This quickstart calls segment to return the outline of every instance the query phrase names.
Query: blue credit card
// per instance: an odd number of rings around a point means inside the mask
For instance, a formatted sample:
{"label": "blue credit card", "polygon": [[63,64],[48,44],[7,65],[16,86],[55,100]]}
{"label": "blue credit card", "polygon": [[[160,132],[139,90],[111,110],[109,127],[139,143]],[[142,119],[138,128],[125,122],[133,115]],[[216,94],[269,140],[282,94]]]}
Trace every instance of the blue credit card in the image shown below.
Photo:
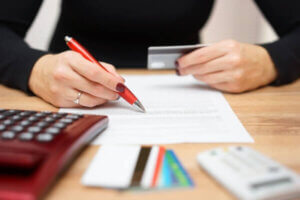
{"label": "blue credit card", "polygon": [[175,154],[172,150],[167,150],[165,155],[168,161],[169,165],[171,169],[175,175],[180,184],[178,185],[186,187],[187,186],[194,186],[194,183],[187,172],[179,161]]}

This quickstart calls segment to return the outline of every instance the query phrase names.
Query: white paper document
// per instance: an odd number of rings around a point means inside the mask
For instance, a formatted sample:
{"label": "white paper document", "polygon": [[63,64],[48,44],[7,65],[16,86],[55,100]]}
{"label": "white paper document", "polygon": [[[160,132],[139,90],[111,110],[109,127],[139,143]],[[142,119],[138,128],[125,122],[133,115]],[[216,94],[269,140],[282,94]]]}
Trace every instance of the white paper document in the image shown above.
{"label": "white paper document", "polygon": [[147,112],[143,113],[137,111],[122,99],[96,108],[88,109],[60,109],[61,112],[102,115],[108,115],[110,121],[108,127],[94,142],[94,144],[157,144],[180,143],[207,143],[244,142],[255,142],[242,125],[221,93],[210,88],[206,85],[197,81],[192,76],[181,77],[170,75],[125,75],[126,84],[139,99],[143,104]]}

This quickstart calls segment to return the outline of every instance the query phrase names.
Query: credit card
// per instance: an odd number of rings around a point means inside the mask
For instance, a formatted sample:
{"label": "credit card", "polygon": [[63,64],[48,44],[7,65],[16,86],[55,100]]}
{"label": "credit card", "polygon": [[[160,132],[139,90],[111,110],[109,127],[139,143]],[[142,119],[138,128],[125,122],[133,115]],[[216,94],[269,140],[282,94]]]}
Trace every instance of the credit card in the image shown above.
{"label": "credit card", "polygon": [[131,187],[145,187],[143,188],[151,187],[153,174],[154,176],[155,167],[160,150],[160,147],[156,146],[150,147],[143,147],[135,145],[126,145],[122,146],[108,145],[103,145],[98,152],[91,163],[88,169],[85,173],[82,179],[82,184],[88,186],[94,186],[110,188],[116,188],[123,189]]}
{"label": "credit card", "polygon": [[148,48],[148,55],[147,68],[150,69],[175,69],[175,63],[178,58],[199,48],[201,48],[209,45],[206,44],[197,44],[193,45],[189,45],[171,46],[153,46]]}
{"label": "credit card", "polygon": [[185,187],[193,187],[194,185],[193,181],[192,180],[187,172],[182,165],[179,160],[176,156],[173,150],[167,150],[167,151],[165,155],[169,164],[171,169],[172,169],[176,177],[179,181],[180,186]]}
{"label": "credit card", "polygon": [[88,186],[121,189],[161,189],[193,186],[193,183],[187,173],[182,166],[172,150],[167,150],[163,147],[159,146],[146,147],[135,145],[103,145],[96,155],[82,178],[82,184]]}

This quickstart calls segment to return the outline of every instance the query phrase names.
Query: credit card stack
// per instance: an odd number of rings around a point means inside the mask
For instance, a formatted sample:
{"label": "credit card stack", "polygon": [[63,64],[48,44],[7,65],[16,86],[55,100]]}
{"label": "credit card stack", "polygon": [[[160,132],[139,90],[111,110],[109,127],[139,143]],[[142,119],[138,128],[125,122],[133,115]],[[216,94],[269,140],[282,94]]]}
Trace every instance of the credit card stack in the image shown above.
{"label": "credit card stack", "polygon": [[184,188],[193,187],[194,183],[187,172],[182,165],[173,151],[160,146],[146,147],[125,145],[125,146],[105,145],[100,148],[82,179],[82,184],[88,186],[121,189],[139,189],[143,190],[156,189],[179,188]]}

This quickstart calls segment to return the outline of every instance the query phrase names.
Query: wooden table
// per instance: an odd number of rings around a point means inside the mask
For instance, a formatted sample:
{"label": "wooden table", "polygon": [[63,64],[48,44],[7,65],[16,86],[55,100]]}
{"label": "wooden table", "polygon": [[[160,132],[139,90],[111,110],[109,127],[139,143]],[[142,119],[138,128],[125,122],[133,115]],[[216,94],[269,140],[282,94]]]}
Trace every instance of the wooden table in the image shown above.
{"label": "wooden table", "polygon": [[[229,94],[225,94],[226,98],[236,114],[250,134],[254,137],[256,143],[247,145],[267,155],[300,173],[300,80],[292,84],[280,87],[266,87],[255,91],[237,95]],[[175,144],[173,145],[164,145],[168,148],[174,149],[179,158],[192,177],[196,184],[194,189],[175,190],[152,192],[134,192],[128,191],[122,192],[114,190],[95,188],[88,188],[81,185],[80,180],[84,172],[98,149],[98,146],[91,146],[86,149],[61,178],[46,196],[46,200],[97,200],[102,199],[109,200],[113,199],[117,200],[128,199],[132,200],[137,199],[149,200],[158,199],[166,200],[201,199],[209,200],[216,199],[220,200],[235,199],[231,195],[202,170],[200,168],[196,161],[196,157],[197,153],[213,148],[228,146],[233,144]],[[4,108],[46,110],[58,111],[58,109],[48,104],[42,100],[36,97],[30,97],[20,92],[0,85],[0,107]],[[151,73],[144,71],[139,71],[124,70],[120,73]],[[169,73],[171,72],[165,71],[159,73]]]}

